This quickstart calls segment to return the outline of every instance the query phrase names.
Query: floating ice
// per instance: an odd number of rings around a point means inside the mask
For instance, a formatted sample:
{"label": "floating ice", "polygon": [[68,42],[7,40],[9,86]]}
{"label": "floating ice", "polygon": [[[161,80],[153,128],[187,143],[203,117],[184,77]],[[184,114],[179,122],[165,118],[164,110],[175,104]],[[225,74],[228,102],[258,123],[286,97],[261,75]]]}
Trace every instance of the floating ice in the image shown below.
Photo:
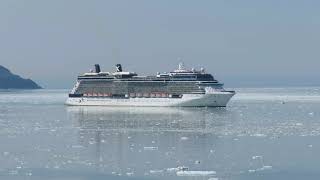
{"label": "floating ice", "polygon": [[163,170],[150,170],[150,174],[159,174],[163,173]]}
{"label": "floating ice", "polygon": [[189,168],[184,166],[180,166],[178,167],[177,167],[179,171],[188,171],[189,169]]}
{"label": "floating ice", "polygon": [[175,174],[177,174],[177,176],[209,176],[216,175],[216,172],[214,171],[179,171]]}
{"label": "floating ice", "polygon": [[193,163],[196,164],[200,164],[200,160],[197,160]]}
{"label": "floating ice", "polygon": [[177,168],[167,168],[166,171],[169,172],[176,172],[180,170]]}
{"label": "floating ice", "polygon": [[129,176],[133,176],[135,174],[132,172],[127,172],[126,175]]}
{"label": "floating ice", "polygon": [[255,160],[256,159],[262,159],[264,157],[260,156],[254,156],[251,158]]}
{"label": "floating ice", "polygon": [[183,166],[179,166],[175,168],[167,168],[166,171],[169,172],[185,171],[187,171],[190,169],[187,167]]}
{"label": "floating ice", "polygon": [[254,134],[251,136],[260,137],[266,137],[266,135],[264,134],[256,133],[258,134]]}
{"label": "floating ice", "polygon": [[266,166],[263,166],[260,168],[253,170],[255,169],[251,169],[247,171],[250,173],[254,173],[259,171],[270,170],[272,169],[272,166],[264,165]]}
{"label": "floating ice", "polygon": [[272,169],[272,166],[264,166],[256,170],[257,171],[270,170]]}
{"label": "floating ice", "polygon": [[158,147],[144,147],[144,150],[158,150]]}
{"label": "floating ice", "polygon": [[262,167],[265,169],[272,169],[272,166],[266,166]]}
{"label": "floating ice", "polygon": [[189,139],[188,137],[181,137],[180,139],[183,141],[185,141]]}

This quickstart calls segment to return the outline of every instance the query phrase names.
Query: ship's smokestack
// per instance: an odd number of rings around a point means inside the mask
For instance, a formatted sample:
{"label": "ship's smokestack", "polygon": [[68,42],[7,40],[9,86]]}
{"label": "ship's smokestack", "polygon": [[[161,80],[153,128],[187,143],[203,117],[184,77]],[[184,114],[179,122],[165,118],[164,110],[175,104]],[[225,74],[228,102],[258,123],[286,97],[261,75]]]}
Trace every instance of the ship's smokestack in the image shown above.
{"label": "ship's smokestack", "polygon": [[95,64],[95,71],[96,73],[100,73],[101,72],[100,65],[99,64]]}
{"label": "ship's smokestack", "polygon": [[122,68],[121,64],[116,64],[116,71],[118,72],[122,72]]}

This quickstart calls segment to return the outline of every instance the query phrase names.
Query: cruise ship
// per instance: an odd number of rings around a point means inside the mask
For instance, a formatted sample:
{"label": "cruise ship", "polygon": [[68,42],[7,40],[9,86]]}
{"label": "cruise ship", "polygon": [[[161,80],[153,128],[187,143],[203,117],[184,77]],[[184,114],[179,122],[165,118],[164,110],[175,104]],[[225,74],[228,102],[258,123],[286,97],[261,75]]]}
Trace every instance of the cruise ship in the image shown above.
{"label": "cruise ship", "polygon": [[139,76],[136,72],[123,71],[121,64],[117,64],[115,72],[102,72],[98,63],[95,66],[95,71],[91,70],[91,71],[82,75],[78,76],[76,84],[69,94],[69,97],[66,102],[66,105],[75,106],[156,106],[168,107],[172,106],[189,107],[225,107],[231,98],[235,95],[235,91],[228,91],[223,88],[223,84],[218,81],[210,74],[205,72],[204,67],[199,70],[191,69],[186,69],[182,62],[177,69],[170,72],[158,73],[152,76]]}

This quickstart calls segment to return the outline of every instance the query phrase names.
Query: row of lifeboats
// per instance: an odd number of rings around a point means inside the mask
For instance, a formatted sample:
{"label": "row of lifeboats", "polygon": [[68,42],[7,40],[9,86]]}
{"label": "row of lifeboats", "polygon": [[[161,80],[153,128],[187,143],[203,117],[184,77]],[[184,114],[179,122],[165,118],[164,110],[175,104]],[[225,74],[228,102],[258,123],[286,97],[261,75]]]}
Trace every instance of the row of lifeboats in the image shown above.
{"label": "row of lifeboats", "polygon": [[110,97],[113,95],[110,93],[84,93],[83,96],[86,97]]}
{"label": "row of lifeboats", "polygon": [[154,98],[166,98],[170,96],[169,94],[165,93],[131,93],[130,92],[129,97],[135,98],[133,97],[144,97],[149,98],[147,97]]}
{"label": "row of lifeboats", "polygon": [[[172,97],[173,95],[166,93],[128,93],[130,94],[125,94],[124,97],[129,97],[134,98],[138,97],[139,98],[165,98]],[[109,93],[84,93],[83,96],[86,97],[111,97],[116,96],[116,95]]]}

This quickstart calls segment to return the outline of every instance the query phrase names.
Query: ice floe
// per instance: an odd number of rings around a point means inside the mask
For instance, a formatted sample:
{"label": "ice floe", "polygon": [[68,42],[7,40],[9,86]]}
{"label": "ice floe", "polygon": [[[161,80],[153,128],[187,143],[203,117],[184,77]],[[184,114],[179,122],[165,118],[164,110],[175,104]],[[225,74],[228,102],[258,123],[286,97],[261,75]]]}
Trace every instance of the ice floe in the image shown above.
{"label": "ice floe", "polygon": [[252,136],[257,137],[266,137],[267,135],[259,133],[255,133],[257,134],[253,134]]}
{"label": "ice floe", "polygon": [[252,158],[253,160],[258,159],[262,159],[264,157],[260,156],[253,156]]}
{"label": "ice floe", "polygon": [[175,174],[177,174],[177,176],[211,176],[216,175],[216,171],[179,171]]}
{"label": "ice floe", "polygon": [[261,168],[253,169],[248,170],[249,173],[253,173],[261,171],[270,170],[274,167],[267,165],[263,166]]}
{"label": "ice floe", "polygon": [[135,174],[132,172],[127,172],[126,175],[129,176],[133,176]]}
{"label": "ice floe", "polygon": [[263,167],[256,170],[260,171],[267,170],[271,170],[272,168],[272,166],[271,166],[265,165],[267,166],[263,166]]}
{"label": "ice floe", "polygon": [[150,151],[154,150],[158,150],[158,147],[144,147],[144,148],[145,151],[149,150]]}
{"label": "ice floe", "polygon": [[181,137],[180,139],[181,141],[185,141],[189,139],[188,137]]}
{"label": "ice floe", "polygon": [[179,166],[175,168],[167,168],[166,171],[169,172],[174,172],[183,171],[187,171],[190,169],[187,167],[183,166]]}
{"label": "ice floe", "polygon": [[150,172],[149,170],[150,174],[161,174],[165,171],[161,170],[150,170]]}

